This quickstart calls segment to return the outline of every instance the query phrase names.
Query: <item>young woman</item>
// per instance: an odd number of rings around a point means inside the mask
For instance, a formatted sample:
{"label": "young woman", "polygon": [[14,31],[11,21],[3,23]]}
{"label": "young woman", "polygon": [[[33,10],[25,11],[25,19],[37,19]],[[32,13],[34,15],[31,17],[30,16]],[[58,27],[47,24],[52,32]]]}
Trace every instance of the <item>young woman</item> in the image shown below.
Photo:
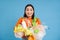
{"label": "young woman", "polygon": [[[14,29],[15,36],[18,38],[22,38],[22,40],[42,40],[43,35],[41,38],[40,36],[42,35],[40,34],[45,35],[44,32],[45,32],[43,27],[41,25],[41,21],[37,18],[35,17],[35,13],[34,8],[31,4],[27,4],[24,11],[24,16],[22,17],[18,20]],[[18,28],[19,24],[22,28],[21,31],[24,27],[25,30],[23,31],[15,32],[18,31]],[[40,30],[35,30],[35,29],[39,29]],[[28,35],[31,34],[32,33],[32,35]],[[26,31],[27,29],[28,31]],[[38,37],[39,35],[39,39]],[[30,30],[28,30],[28,29],[29,29]],[[31,31],[31,32],[30,33],[30,31]],[[39,33],[38,34],[38,32],[39,32]]]}

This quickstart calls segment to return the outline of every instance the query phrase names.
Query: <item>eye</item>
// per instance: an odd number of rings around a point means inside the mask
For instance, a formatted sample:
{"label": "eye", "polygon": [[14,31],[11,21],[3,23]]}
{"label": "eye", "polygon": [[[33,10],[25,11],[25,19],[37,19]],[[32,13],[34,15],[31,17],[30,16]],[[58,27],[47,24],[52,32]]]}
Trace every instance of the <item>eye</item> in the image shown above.
{"label": "eye", "polygon": [[32,9],[29,10],[32,11]]}
{"label": "eye", "polygon": [[27,11],[29,11],[28,7],[26,10]]}

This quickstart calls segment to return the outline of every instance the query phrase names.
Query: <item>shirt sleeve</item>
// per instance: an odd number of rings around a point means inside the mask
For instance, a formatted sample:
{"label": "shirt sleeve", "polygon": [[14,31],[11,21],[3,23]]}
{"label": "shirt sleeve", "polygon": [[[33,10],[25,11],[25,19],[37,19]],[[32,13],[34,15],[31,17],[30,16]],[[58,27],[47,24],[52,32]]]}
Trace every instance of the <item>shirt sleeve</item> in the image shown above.
{"label": "shirt sleeve", "polygon": [[16,26],[19,26],[17,25],[22,23],[22,19],[24,18],[19,18],[18,22],[17,20]]}
{"label": "shirt sleeve", "polygon": [[16,24],[14,28],[14,32],[18,32],[19,30],[18,29],[18,25],[22,23],[22,18],[19,18],[19,19]]}
{"label": "shirt sleeve", "polygon": [[39,26],[41,23],[40,19],[38,17],[36,21]]}

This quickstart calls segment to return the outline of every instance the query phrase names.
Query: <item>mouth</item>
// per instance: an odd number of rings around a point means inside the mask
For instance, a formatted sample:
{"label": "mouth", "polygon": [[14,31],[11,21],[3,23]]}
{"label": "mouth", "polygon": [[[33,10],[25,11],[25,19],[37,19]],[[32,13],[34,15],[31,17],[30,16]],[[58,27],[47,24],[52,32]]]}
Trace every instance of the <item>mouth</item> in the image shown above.
{"label": "mouth", "polygon": [[28,13],[28,15],[31,15],[33,13]]}

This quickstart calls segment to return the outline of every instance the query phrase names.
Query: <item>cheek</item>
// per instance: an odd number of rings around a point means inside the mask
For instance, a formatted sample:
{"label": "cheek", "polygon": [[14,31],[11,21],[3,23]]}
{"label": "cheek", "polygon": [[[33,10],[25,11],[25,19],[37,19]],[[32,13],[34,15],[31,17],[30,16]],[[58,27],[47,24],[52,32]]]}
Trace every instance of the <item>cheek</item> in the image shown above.
{"label": "cheek", "polygon": [[26,15],[28,15],[28,13],[30,12],[26,11]]}
{"label": "cheek", "polygon": [[31,11],[31,15],[33,15],[33,11]]}

